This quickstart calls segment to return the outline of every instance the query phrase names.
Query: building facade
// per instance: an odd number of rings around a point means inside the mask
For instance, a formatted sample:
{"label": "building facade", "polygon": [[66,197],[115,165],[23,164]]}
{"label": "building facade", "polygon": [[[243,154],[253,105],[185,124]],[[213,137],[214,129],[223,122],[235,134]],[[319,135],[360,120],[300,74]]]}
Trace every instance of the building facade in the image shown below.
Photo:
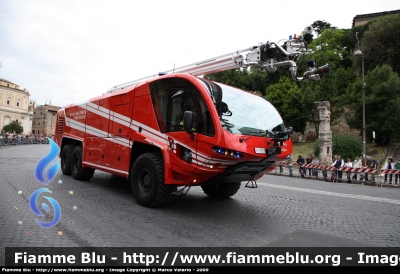
{"label": "building facade", "polygon": [[356,15],[353,19],[352,27],[353,27],[365,24],[372,20],[376,19],[381,16],[400,13],[400,10],[395,10],[391,11],[388,11],[375,13],[367,14]]}
{"label": "building facade", "polygon": [[60,107],[49,104],[44,104],[46,105],[41,105],[36,107],[33,111],[32,133],[35,134],[54,135],[55,133],[56,119],[57,112],[60,108]]}
{"label": "building facade", "polygon": [[32,129],[33,110],[36,106],[36,101],[30,99],[30,94],[26,89],[22,90],[18,85],[11,82],[7,80],[0,78],[0,131],[7,125],[13,121],[17,121],[23,128],[23,134],[27,134],[31,133]]}

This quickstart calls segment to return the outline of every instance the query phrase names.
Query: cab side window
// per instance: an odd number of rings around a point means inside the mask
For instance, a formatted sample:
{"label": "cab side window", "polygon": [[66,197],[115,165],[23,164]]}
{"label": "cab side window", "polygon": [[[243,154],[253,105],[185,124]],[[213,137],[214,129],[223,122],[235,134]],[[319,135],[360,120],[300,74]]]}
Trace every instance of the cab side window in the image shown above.
{"label": "cab side window", "polygon": [[175,88],[163,88],[152,91],[152,95],[155,111],[159,125],[161,122],[160,128],[165,130],[165,132],[184,131],[183,126],[183,116],[185,111],[192,111],[194,120],[193,121],[192,130],[197,133],[214,136],[215,130],[209,110],[206,105],[203,98],[197,90],[195,90],[184,88]]}
{"label": "cab side window", "polygon": [[210,112],[204,100],[201,96],[200,94],[196,93],[195,96],[199,106],[198,111],[198,115],[196,115],[200,118],[198,119],[199,129],[199,133],[206,135],[213,136],[214,136],[215,132],[214,124],[213,124]]}
{"label": "cab side window", "polygon": [[[185,111],[193,111],[195,117],[196,117],[196,107],[195,100],[191,91],[183,89],[177,88],[171,88],[167,89],[161,89],[154,92],[154,96],[156,116],[157,115],[162,117],[157,117],[160,124],[160,120],[164,123],[166,132],[180,131],[184,131],[183,126],[183,115]],[[196,129],[197,125],[197,119],[195,118],[193,124],[193,128]]]}

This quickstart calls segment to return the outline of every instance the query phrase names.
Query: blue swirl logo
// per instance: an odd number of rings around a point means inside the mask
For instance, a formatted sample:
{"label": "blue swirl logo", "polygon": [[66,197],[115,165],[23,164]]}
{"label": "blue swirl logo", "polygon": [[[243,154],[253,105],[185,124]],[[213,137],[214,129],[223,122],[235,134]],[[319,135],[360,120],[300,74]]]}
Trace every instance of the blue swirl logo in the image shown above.
{"label": "blue swirl logo", "polygon": [[[52,181],[59,171],[60,165],[58,160],[53,164],[51,164],[57,157],[60,151],[60,149],[56,143],[53,140],[49,139],[50,149],[49,153],[40,160],[37,165],[34,173],[36,180],[42,184],[47,185]],[[44,198],[48,200],[54,209],[54,219],[50,222],[43,222],[37,219],[35,219],[38,224],[44,228],[50,228],[56,225],[60,221],[61,217],[61,209],[58,202],[54,199],[50,197],[44,196]],[[44,192],[53,193],[47,188],[41,188],[32,193],[29,200],[29,205],[33,213],[41,217],[45,216],[40,210],[37,204],[38,199],[40,194]],[[47,212],[51,211],[49,207],[46,203],[42,203],[42,208]],[[46,167],[50,165],[46,172]]]}
{"label": "blue swirl logo", "polygon": [[[54,209],[54,217],[52,221],[50,222],[43,222],[37,219],[35,219],[38,224],[44,228],[50,228],[54,226],[60,221],[61,217],[61,209],[57,201],[54,199],[50,197],[44,196],[44,198],[48,200],[53,207]],[[47,188],[40,188],[33,193],[30,198],[29,203],[32,212],[41,217],[45,216],[40,210],[37,205],[37,201],[39,196],[42,192],[47,192],[51,193],[51,191]],[[49,206],[45,203],[42,203],[42,204],[43,209],[47,212],[51,211],[50,210]]]}
{"label": "blue swirl logo", "polygon": [[60,151],[60,149],[56,143],[53,140],[49,139],[50,146],[50,150],[48,154],[41,159],[38,163],[35,170],[35,178],[41,183],[45,185],[46,185],[53,180],[56,175],[57,174],[60,167],[59,161],[55,162],[55,164],[54,164],[48,168],[46,176],[47,177],[47,181],[45,179],[44,172],[45,174],[45,168],[54,161],[57,157]]}

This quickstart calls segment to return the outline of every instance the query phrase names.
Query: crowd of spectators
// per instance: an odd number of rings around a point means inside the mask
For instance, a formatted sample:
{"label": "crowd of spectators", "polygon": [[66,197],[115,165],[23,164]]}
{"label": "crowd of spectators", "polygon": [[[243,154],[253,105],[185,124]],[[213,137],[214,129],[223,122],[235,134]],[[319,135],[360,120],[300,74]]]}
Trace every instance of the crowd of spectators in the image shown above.
{"label": "crowd of spectators", "polygon": [[[299,171],[298,178],[304,178],[308,171],[308,177],[315,176],[318,180],[318,170],[321,169],[324,181],[342,181],[343,177],[343,171],[338,168],[351,168],[346,171],[346,179],[349,184],[355,181],[376,183],[375,173],[363,172],[355,172],[351,170],[354,168],[363,168],[371,170],[378,170],[379,164],[373,155],[367,160],[365,158],[363,162],[359,156],[356,156],[353,162],[352,159],[348,158],[346,160],[342,159],[341,155],[334,155],[334,156],[330,165],[326,155],[321,162],[314,154],[310,154],[305,160],[300,154],[296,162],[299,167]],[[395,163],[390,156],[382,167],[385,170],[393,170],[400,171],[400,159]],[[394,185],[397,186],[400,178],[400,174],[398,174],[384,173],[384,182],[392,186],[392,181],[394,177]],[[292,166],[292,159],[290,154],[287,158],[286,162],[289,162],[289,175],[293,177]],[[328,168],[332,167],[335,169],[331,170],[331,179],[328,178]],[[311,164],[318,167],[316,168],[303,166],[306,164]],[[282,166],[281,168],[280,174],[282,174]]]}
{"label": "crowd of spectators", "polygon": [[10,145],[34,144],[48,144],[49,142],[48,138],[52,138],[51,137],[44,134],[25,134],[9,133],[5,132],[7,133],[1,133],[0,136],[0,147]]}

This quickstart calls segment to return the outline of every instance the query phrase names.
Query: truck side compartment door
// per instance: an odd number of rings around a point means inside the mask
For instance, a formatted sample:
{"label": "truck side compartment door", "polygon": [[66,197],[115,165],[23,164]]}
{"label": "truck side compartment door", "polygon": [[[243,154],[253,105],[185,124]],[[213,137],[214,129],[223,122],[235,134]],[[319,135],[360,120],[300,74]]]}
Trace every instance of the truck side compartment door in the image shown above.
{"label": "truck side compartment door", "polygon": [[104,156],[103,147],[107,146],[106,138],[108,137],[109,117],[109,105],[108,98],[99,100],[95,100],[87,103],[86,110],[86,144],[84,147],[84,161],[93,164],[97,166],[104,166]]}
{"label": "truck side compartment door", "polygon": [[107,147],[104,147],[104,151],[106,152],[105,163],[107,167],[118,170],[119,171],[128,174],[129,170],[130,154],[130,149],[132,144],[129,139],[132,108],[133,102],[129,101],[129,97],[127,93],[112,97],[110,113],[109,134],[107,138]]}

